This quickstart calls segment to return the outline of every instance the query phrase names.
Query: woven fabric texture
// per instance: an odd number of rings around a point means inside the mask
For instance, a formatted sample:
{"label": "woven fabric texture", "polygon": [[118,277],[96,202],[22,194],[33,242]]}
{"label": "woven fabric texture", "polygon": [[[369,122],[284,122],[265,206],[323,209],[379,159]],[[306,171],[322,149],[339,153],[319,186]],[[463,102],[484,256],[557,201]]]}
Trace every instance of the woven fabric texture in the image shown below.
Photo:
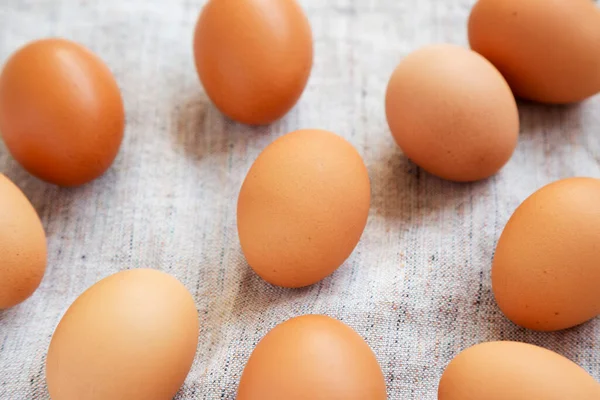
{"label": "woven fabric texture", "polygon": [[[96,52],[111,67],[122,90],[127,112],[126,138],[114,166],[99,180],[76,189],[61,189],[28,176],[0,144],[0,169],[23,189],[41,216],[49,241],[48,270],[39,290],[26,303],[0,313],[0,400],[48,400],[44,374],[45,357],[53,330],[72,301],[97,280],[126,268],[153,267],[174,275],[193,293],[200,316],[200,339],[194,366],[176,399],[234,399],[241,372],[254,346],[272,327],[293,316],[320,312],[343,320],[363,336],[376,353],[386,377],[390,399],[436,400],[438,381],[447,363],[460,351],[482,341],[509,339],[538,344],[563,354],[600,379],[600,320],[560,333],[536,333],[516,327],[501,314],[491,292],[490,267],[496,241],[512,212],[526,197],[545,184],[561,178],[579,175],[600,177],[600,97],[569,107],[548,107],[527,103],[519,104],[522,127],[518,148],[510,162],[493,178],[474,184],[453,184],[428,175],[407,160],[395,146],[385,121],[384,98],[388,78],[401,58],[422,45],[444,41],[467,46],[466,23],[473,0],[300,0],[314,28],[315,62],[310,81],[299,103],[285,118],[267,127],[252,128],[227,121],[207,100],[195,72],[191,47],[193,27],[204,0],[1,0],[0,5],[0,61],[4,61],[19,46],[39,37],[60,36],[76,40]],[[372,205],[366,230],[354,253],[334,275],[311,287],[295,291],[273,287],[259,279],[246,264],[239,245],[236,228],[236,201],[241,184],[254,159],[275,137],[300,128],[325,128],[346,137],[364,157],[372,181]]]}

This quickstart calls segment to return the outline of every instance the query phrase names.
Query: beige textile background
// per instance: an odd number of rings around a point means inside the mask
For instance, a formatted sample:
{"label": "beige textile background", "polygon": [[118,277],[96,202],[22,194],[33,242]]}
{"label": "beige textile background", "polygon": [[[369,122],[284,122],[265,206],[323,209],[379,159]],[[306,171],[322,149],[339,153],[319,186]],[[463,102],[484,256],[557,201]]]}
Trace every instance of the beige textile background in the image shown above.
{"label": "beige textile background", "polygon": [[[450,359],[465,347],[487,340],[510,339],[539,344],[568,356],[600,380],[600,320],[562,333],[535,333],[513,326],[499,313],[490,290],[490,263],[497,238],[513,210],[533,191],[556,179],[578,175],[600,177],[600,101],[598,97],[575,107],[552,107],[520,103],[522,127],[519,145],[511,161],[498,175],[486,181],[468,185],[445,182],[421,172],[396,149],[385,122],[383,102],[387,80],[398,61],[411,50],[436,41],[466,44],[466,20],[473,0],[301,0],[315,31],[315,64],[309,84],[299,104],[284,119],[267,127],[251,128],[227,121],[206,101],[194,70],[191,49],[192,29],[204,0],[0,0],[0,61],[28,40],[51,35],[69,37],[90,47],[110,65],[122,89],[127,111],[126,137],[116,163],[103,178],[77,189],[60,189],[29,177],[0,146],[0,168],[26,192],[43,219],[49,242],[48,270],[40,289],[24,304],[0,313],[0,399],[48,399],[43,370],[46,350],[53,330],[68,306],[82,291],[105,276],[127,268],[150,267],[167,271],[180,279],[195,297],[200,317],[200,340],[195,363],[177,399],[234,399],[241,371],[256,342],[276,324],[298,314],[323,313],[340,319],[356,329],[375,350],[387,380],[390,399],[434,400],[439,377]],[[364,157],[372,182],[372,208],[364,237],[349,260],[331,277],[305,290],[287,290],[269,286],[251,272],[241,255],[235,226],[237,193],[246,172],[259,152],[278,135],[307,126],[333,130],[353,143]]]}

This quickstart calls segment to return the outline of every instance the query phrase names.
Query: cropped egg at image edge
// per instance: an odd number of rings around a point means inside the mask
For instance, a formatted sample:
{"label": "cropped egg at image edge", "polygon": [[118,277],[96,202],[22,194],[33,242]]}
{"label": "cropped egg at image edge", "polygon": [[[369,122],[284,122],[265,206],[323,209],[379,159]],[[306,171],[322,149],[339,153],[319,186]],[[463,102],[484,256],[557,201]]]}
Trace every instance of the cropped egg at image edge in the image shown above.
{"label": "cropped egg at image edge", "polygon": [[3,0],[0,5],[0,400],[451,400],[600,400],[600,204],[600,3],[589,0],[331,0],[181,0],[85,1]]}

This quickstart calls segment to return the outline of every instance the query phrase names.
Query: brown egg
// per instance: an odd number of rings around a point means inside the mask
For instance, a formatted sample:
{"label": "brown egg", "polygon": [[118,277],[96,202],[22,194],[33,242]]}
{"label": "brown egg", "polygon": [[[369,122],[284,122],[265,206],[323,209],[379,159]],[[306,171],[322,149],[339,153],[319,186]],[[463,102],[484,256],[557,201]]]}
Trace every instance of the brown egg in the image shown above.
{"label": "brown egg", "polygon": [[319,130],[300,130],[281,137],[268,146],[259,156],[250,169],[239,194],[237,214],[238,231],[242,249],[249,264],[259,276],[272,284],[287,287],[300,287],[313,284],[334,272],[350,255],[357,244],[366,225],[370,203],[370,183],[366,168],[358,152],[344,139],[330,132]]}
{"label": "brown egg", "polygon": [[18,304],[29,298],[38,287],[45,273],[47,254],[46,236],[41,222],[35,210],[21,190],[4,175],[0,173],[0,309],[8,308]]}
{"label": "brown egg", "polygon": [[122,140],[124,127],[124,109],[119,89],[111,73],[99,58],[81,45],[62,39],[45,39],[30,43],[17,51],[7,62],[0,76],[0,132],[10,152],[21,165],[32,174],[45,181],[64,186],[75,186],[91,181],[104,173],[115,159]]}
{"label": "brown egg", "polygon": [[493,65],[475,52],[453,45],[444,44],[427,46],[408,55],[395,70],[388,85],[386,97],[386,115],[392,135],[406,156],[426,171],[444,179],[463,182],[484,179],[494,174],[504,166],[513,153],[518,140],[519,118],[515,100],[506,82]]}
{"label": "brown egg", "polygon": [[386,383],[377,359],[368,345],[355,331],[341,322],[325,316],[307,315],[289,320],[279,325],[269,332],[259,343],[253,352],[243,372],[237,394],[237,400],[332,400],[336,399],[351,400],[386,400]]}
{"label": "brown egg", "polygon": [[469,39],[471,47],[492,62],[505,77],[516,95],[523,98],[546,103],[568,103],[580,101],[600,92],[600,10],[592,0],[479,0],[473,9],[469,21]]}
{"label": "brown egg", "polygon": [[312,35],[309,23],[299,4],[294,0],[210,0],[203,9],[198,20],[194,37],[194,51],[196,67],[201,81],[207,94],[221,112],[238,122],[255,125],[270,123],[280,118],[292,108],[301,96],[309,77],[312,66],[313,54]]}
{"label": "brown egg", "polygon": [[165,273],[148,269],[135,269],[117,273],[100,281],[87,290],[70,306],[54,333],[47,356],[46,373],[48,389],[53,400],[171,400],[183,383],[192,365],[198,341],[198,317],[193,297],[178,280]]}
{"label": "brown egg", "polygon": [[438,400],[581,400],[596,400],[600,398],[600,385],[583,369],[565,357],[543,348],[528,344],[513,342],[489,342],[474,346],[462,352],[449,364],[440,381],[438,392]]}
{"label": "brown egg", "polygon": [[493,262],[492,273],[493,289],[498,305],[507,317],[517,324],[530,329],[545,331],[560,330],[578,325],[600,314],[600,248],[598,240],[600,236],[600,180],[588,178],[572,178],[559,181],[546,186],[533,194],[520,205],[509,220],[498,242]]}

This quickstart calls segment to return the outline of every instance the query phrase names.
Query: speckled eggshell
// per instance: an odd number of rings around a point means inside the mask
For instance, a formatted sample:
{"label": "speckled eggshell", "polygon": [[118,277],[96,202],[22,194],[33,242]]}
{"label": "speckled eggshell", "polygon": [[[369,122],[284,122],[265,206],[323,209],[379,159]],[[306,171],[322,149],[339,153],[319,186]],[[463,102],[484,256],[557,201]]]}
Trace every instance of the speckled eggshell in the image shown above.
{"label": "speckled eggshell", "polygon": [[517,144],[519,129],[519,116],[515,100],[507,83],[494,66],[478,54],[462,47],[446,44],[425,46],[406,56],[393,73],[386,92],[386,114],[390,130],[396,142],[407,157],[429,173],[448,180],[463,182],[480,180],[494,175],[508,162]]}
{"label": "speckled eggshell", "polygon": [[312,68],[313,56],[313,42],[310,24],[302,9],[296,0],[210,0],[204,7],[199,17],[194,35],[194,55],[198,74],[208,96],[220,111],[234,120],[245,124],[258,125],[270,123],[284,116],[298,101],[307,83]]}
{"label": "speckled eggshell", "polygon": [[600,180],[589,178],[570,178],[555,182],[543,187],[528,198],[516,209],[504,229],[496,247],[492,269],[492,286],[497,303],[506,316],[518,325],[534,330],[551,331],[569,328],[582,323],[600,314],[600,201]]}
{"label": "speckled eggshell", "polygon": [[600,385],[583,369],[563,356],[543,348],[528,344],[513,342],[489,342],[474,346],[464,351],[454,358],[443,373],[438,390],[438,400],[586,400],[596,400],[600,398]]}
{"label": "speckled eggshell", "polygon": [[78,43],[58,38],[36,40],[27,44],[15,52],[7,61],[0,75],[0,132],[11,154],[30,173],[45,181],[63,186],[77,186],[88,182],[102,175],[113,163],[122,141],[125,121],[124,109],[119,87],[107,66],[93,53]]}
{"label": "speckled eggshell", "polygon": [[53,400],[171,400],[183,383],[192,365],[198,342],[198,316],[192,296],[177,279],[163,272],[149,269],[135,269],[120,272],[103,279],[84,292],[69,308],[54,332],[47,355],[46,374],[48,389]]}
{"label": "speckled eggshell", "polygon": [[45,272],[47,259],[47,249],[45,233],[38,214],[22,191],[4,175],[0,173],[0,310],[17,305],[31,296],[40,284]]}
{"label": "speckled eggshell", "polygon": [[478,0],[471,13],[468,26],[471,47],[492,62],[505,77],[516,95],[526,99],[547,103],[556,103],[560,104],[580,101],[600,92],[600,9],[593,0]]}
{"label": "speckled eggshell", "polygon": [[237,400],[342,400],[386,400],[386,385],[384,377],[375,355],[366,342],[352,329],[340,321],[325,316],[307,315],[289,320],[279,325],[269,332],[259,343],[253,352],[243,372],[237,394]]}
{"label": "speckled eggshell", "polygon": [[370,184],[367,170],[360,155],[350,143],[338,135],[322,130],[301,130],[279,137],[261,153],[250,169],[240,191],[237,212],[237,225],[242,250],[249,264],[259,276],[272,284],[287,287],[301,287],[314,284],[332,273],[348,258],[359,241],[366,224],[370,205]]}

